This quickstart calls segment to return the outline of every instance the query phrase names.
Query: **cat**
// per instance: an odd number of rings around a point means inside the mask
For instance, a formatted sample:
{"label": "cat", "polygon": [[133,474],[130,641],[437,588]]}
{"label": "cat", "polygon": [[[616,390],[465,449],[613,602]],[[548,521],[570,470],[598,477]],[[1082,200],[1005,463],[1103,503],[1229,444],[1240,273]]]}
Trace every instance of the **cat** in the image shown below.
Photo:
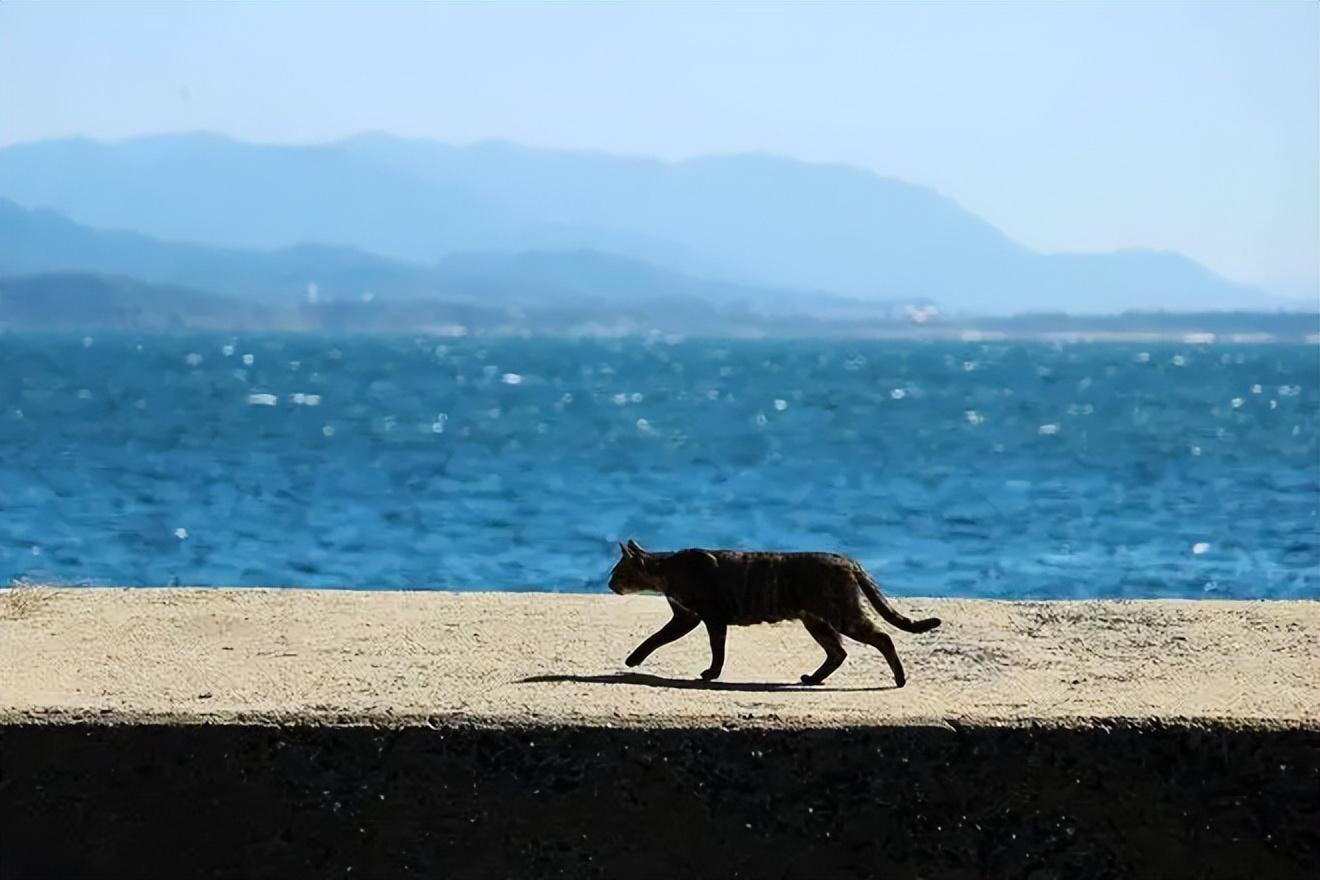
{"label": "cat", "polygon": [[620,545],[621,557],[610,573],[609,588],[616,593],[659,592],[668,599],[674,618],[635,649],[625,661],[630,668],[641,664],[655,649],[679,639],[704,622],[708,633],[713,659],[700,678],[711,682],[722,672],[727,627],[799,619],[826,652],[826,659],[816,671],[800,676],[803,684],[820,685],[847,658],[840,635],[877,647],[889,664],[897,687],[904,687],[907,679],[891,638],[880,630],[867,613],[861,600],[863,595],[886,622],[909,632],[925,632],[941,625],[939,618],[912,620],[892,607],[860,564],[845,556],[826,553],[792,553],[691,549],[668,552],[648,552],[632,540]]}

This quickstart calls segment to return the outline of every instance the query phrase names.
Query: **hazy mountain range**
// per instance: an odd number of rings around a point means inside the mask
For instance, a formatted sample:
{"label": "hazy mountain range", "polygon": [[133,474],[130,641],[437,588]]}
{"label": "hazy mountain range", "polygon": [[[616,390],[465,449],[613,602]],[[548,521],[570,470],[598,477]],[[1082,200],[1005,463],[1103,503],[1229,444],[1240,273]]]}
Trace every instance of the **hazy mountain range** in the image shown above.
{"label": "hazy mountain range", "polygon": [[496,142],[461,147],[371,134],[321,146],[274,146],[243,143],[212,135],[170,135],[110,143],[80,140],[36,142],[0,148],[0,246],[0,274],[98,273],[223,295],[277,309],[320,301],[445,301],[483,307],[553,307],[599,311],[603,320],[642,301],[673,300],[716,307],[726,314],[882,317],[905,303],[936,302],[946,313],[1003,314],[1024,312],[1111,313],[1133,308],[1174,310],[1275,309],[1288,302],[1221,278],[1187,258],[1168,252],[1127,251],[1104,254],[1041,254],[1014,242],[993,227],[931,190],[852,168],[749,155],[676,162],[530,149]]}
{"label": "hazy mountain range", "polygon": [[902,304],[856,301],[823,292],[777,288],[695,278],[631,258],[589,250],[453,253],[431,266],[383,257],[347,246],[305,245],[267,250],[163,242],[138,233],[93,229],[45,209],[27,209],[0,197],[0,276],[89,273],[218,293],[248,303],[277,307],[316,302],[391,302],[434,300],[504,307],[594,305],[608,312],[622,305],[658,301],[689,300],[718,307],[735,307],[762,314],[796,313],[885,315]]}

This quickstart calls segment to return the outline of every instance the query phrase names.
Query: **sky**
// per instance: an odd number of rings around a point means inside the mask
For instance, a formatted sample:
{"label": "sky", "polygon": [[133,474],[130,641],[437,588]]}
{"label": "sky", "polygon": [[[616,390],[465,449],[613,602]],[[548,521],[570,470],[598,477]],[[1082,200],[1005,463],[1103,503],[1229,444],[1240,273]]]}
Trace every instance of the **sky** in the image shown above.
{"label": "sky", "polygon": [[1314,291],[1320,270],[1320,4],[1310,2],[1200,3],[566,4],[4,3],[0,3],[0,144],[70,136],[116,139],[151,133],[208,130],[259,142],[312,143],[372,130],[460,143],[496,138],[533,146],[593,150],[667,158],[752,151],[854,165],[934,188],[1029,246],[1046,251],[1099,251],[1132,247],[1178,250],[1230,278],[1296,293]]}

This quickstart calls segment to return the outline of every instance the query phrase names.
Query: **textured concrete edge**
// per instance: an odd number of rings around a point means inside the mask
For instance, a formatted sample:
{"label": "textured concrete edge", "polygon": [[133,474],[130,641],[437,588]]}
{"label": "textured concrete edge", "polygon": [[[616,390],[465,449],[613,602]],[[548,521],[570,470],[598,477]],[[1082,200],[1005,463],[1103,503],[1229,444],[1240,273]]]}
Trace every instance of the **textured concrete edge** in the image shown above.
{"label": "textured concrete edge", "polygon": [[0,874],[8,878],[159,876],[255,877],[394,876],[495,877],[949,877],[1312,877],[1320,858],[1320,736],[1313,731],[1201,730],[1155,722],[1146,727],[1019,730],[976,726],[959,735],[924,727],[735,730],[562,727],[556,729],[190,725],[0,725],[0,825],[9,832],[0,848]]}
{"label": "textured concrete edge", "polygon": [[518,730],[721,731],[799,731],[935,729],[955,733],[973,730],[1034,731],[1195,731],[1218,730],[1237,733],[1309,732],[1320,735],[1320,717],[1305,720],[1289,719],[1165,715],[1151,716],[1079,716],[1064,718],[1035,718],[1028,716],[960,716],[917,718],[871,722],[807,723],[775,718],[699,717],[668,717],[604,719],[560,713],[554,717],[522,714],[499,716],[454,713],[270,712],[174,712],[92,711],[52,707],[38,711],[0,711],[0,727],[43,727],[84,726],[94,728],[133,727],[207,727],[407,730],[405,729]]}

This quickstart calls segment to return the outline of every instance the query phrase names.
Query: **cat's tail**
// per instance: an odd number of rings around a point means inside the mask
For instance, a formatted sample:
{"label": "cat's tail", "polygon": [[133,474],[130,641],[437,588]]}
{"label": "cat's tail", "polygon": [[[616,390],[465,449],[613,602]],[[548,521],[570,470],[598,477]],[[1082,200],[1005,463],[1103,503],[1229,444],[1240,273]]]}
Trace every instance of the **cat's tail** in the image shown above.
{"label": "cat's tail", "polygon": [[877,583],[858,565],[856,572],[856,579],[860,588],[883,619],[895,627],[909,632],[920,633],[936,628],[941,624],[941,619],[934,617],[918,620],[913,620],[895,609],[883,595]]}

